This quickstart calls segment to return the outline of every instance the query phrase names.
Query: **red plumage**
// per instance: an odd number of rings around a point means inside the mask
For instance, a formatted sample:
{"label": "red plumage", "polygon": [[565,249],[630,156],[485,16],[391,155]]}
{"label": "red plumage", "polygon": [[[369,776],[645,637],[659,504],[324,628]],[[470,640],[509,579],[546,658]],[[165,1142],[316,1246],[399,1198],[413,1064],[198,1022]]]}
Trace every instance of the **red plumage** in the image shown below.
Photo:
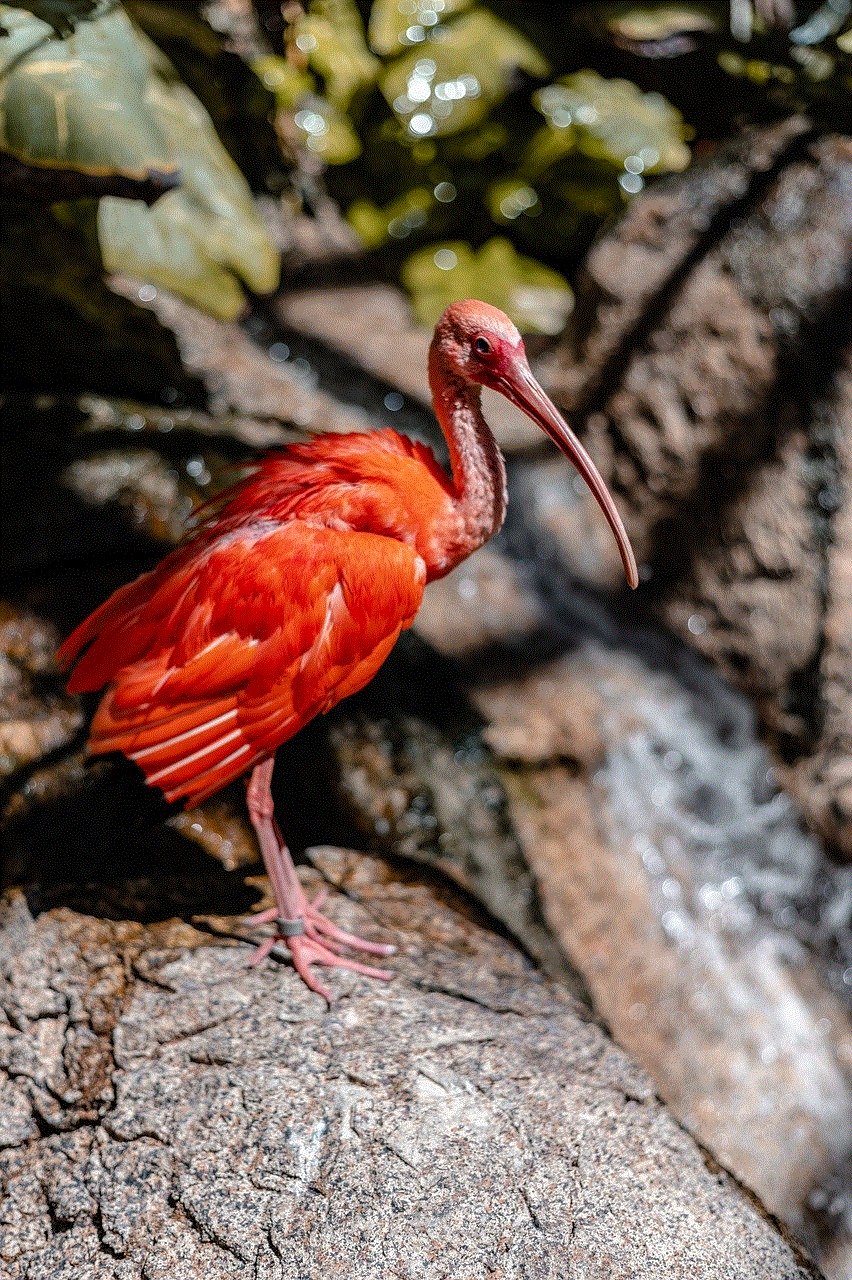
{"label": "red plumage", "polygon": [[[72,693],[110,686],[93,720],[89,744],[92,755],[120,751],[137,761],[149,781],[161,787],[169,801],[184,798],[196,804],[270,755],[312,717],[363,686],[381,665],[403,627],[409,626],[418,608],[426,578],[426,565],[411,542],[398,539],[408,512],[398,490],[399,467],[418,477],[417,494],[434,485],[443,499],[437,465],[427,450],[388,431],[369,435],[330,437],[260,459],[247,477],[214,501],[197,533],[150,572],[119,590],[66,640],[58,657],[63,664],[78,658],[67,686]],[[386,527],[381,533],[363,531],[369,519]]]}

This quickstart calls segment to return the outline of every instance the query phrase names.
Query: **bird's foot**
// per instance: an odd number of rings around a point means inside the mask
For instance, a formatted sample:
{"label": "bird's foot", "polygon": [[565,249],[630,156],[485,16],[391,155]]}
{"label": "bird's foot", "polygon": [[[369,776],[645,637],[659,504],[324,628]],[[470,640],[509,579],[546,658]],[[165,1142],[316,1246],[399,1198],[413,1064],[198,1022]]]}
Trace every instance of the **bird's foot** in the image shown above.
{"label": "bird's foot", "polygon": [[284,942],[289,949],[296,971],[309,988],[331,1003],[332,996],[313,974],[311,966],[315,964],[346,968],[366,976],[387,981],[393,976],[392,972],[363,964],[340,954],[337,948],[344,946],[379,956],[387,956],[394,953],[396,947],[362,939],[341,929],[323,915],[319,909],[327,896],[324,889],[311,904],[304,898],[299,915],[284,919],[277,908],[271,908],[248,919],[246,923],[252,925],[276,924],[275,932],[264,940],[252,955],[249,963],[253,966],[260,964],[269,954],[278,942]]}

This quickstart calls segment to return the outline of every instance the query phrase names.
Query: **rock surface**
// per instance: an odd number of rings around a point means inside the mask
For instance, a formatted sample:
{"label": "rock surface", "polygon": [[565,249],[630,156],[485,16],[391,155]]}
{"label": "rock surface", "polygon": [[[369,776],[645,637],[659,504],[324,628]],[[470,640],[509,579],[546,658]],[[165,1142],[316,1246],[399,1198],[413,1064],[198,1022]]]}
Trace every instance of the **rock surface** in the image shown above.
{"label": "rock surface", "polygon": [[[346,886],[399,942],[398,974],[386,988],[337,974],[338,1001],[330,1010],[296,981],[290,967],[245,968],[246,950],[173,923],[155,929],[82,917],[67,909],[33,919],[21,894],[7,898],[2,936],[4,1122],[2,1255],[9,1280],[94,1276],[120,1280],[225,1280],[403,1275],[424,1280],[471,1280],[486,1273],[542,1279],[580,1274],[591,1280],[692,1280],[697,1274],[727,1280],[814,1280],[818,1275],[748,1195],[699,1149],[657,1100],[646,1075],[531,970],[516,951],[416,884],[381,880],[381,868],[362,864]],[[364,921],[365,908],[335,894],[332,908],[338,918]],[[322,850],[318,856],[333,878],[347,879],[345,858]]]}
{"label": "rock surface", "polygon": [[[852,496],[847,427],[852,417],[848,292],[852,268],[852,138],[810,138],[794,120],[775,132],[757,134],[745,152],[723,156],[641,195],[591,252],[578,288],[574,338],[551,382],[627,510],[629,529],[661,618],[753,698],[789,784],[816,829],[844,856],[852,856],[852,628],[849,624],[852,577],[848,533]],[[576,513],[554,514],[551,505],[548,532],[561,522],[565,544],[579,531]],[[613,582],[617,564],[608,551],[606,563],[592,567],[590,576]]]}
{"label": "rock surface", "polygon": [[[286,294],[276,300],[276,314],[287,327],[323,342],[412,399],[431,409],[427,364],[431,334],[413,322],[405,293],[392,286],[369,284],[327,289],[306,289]],[[483,399],[487,418],[503,449],[512,450],[541,443],[541,431],[501,396],[486,390]]]}
{"label": "rock surface", "polygon": [[81,710],[56,684],[53,676],[54,654],[59,640],[55,629],[36,616],[18,610],[4,602],[0,602],[0,744],[0,777],[5,777],[23,766],[39,760],[50,751],[67,743],[82,724]]}
{"label": "rock surface", "polygon": [[[852,937],[847,926],[852,883],[847,869],[827,874],[818,844],[802,830],[789,798],[779,790],[766,753],[755,743],[750,708],[684,650],[664,648],[638,629],[624,629],[617,649],[592,642],[513,672],[513,618],[506,614],[507,661],[477,658],[450,678],[437,676],[441,697],[420,710],[424,680],[415,652],[384,698],[340,715],[332,731],[344,788],[361,824],[379,847],[438,866],[487,904],[549,971],[558,973],[540,914],[553,933],[613,1034],[643,1064],[679,1118],[778,1213],[809,1239],[839,1250],[852,1232],[848,1155],[852,1147]],[[476,602],[459,598],[447,650],[458,657],[457,638],[477,626]],[[463,689],[483,716],[478,732],[453,733],[449,726],[464,725]],[[440,645],[440,619],[454,616],[448,608],[429,611],[430,639]],[[823,1221],[824,1189],[830,1185],[836,1222]],[[844,1280],[844,1270],[831,1267],[826,1274]],[[438,587],[450,594],[452,574]],[[399,690],[419,689],[414,701]],[[487,580],[494,591],[494,560]]]}

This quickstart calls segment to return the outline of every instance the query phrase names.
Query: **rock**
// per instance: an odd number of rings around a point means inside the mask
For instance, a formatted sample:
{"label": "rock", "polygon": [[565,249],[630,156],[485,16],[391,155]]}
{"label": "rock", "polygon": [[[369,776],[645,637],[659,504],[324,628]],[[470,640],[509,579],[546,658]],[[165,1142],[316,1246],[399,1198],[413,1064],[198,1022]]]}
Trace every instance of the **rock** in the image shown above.
{"label": "rock", "polygon": [[369,284],[289,291],[276,301],[276,313],[287,327],[327,343],[377,377],[394,384],[403,393],[428,405],[430,401],[427,371],[427,363],[430,333],[414,324],[405,294],[398,288],[386,285]]}
{"label": "rock", "polygon": [[[658,1101],[646,1075],[532,971],[517,951],[417,885],[394,879],[380,886],[381,869],[363,864],[349,887],[401,942],[397,976],[387,987],[335,974],[339,1000],[331,1009],[296,981],[289,967],[246,968],[245,950],[167,925],[154,930],[78,916],[67,910],[31,917],[20,894],[7,897],[2,945],[5,1065],[25,1143],[4,1150],[2,1255],[10,1280],[95,1275],[123,1280],[164,1277],[242,1280],[300,1275],[458,1277],[494,1273],[542,1278],[581,1272],[591,1280],[690,1280],[697,1275],[804,1280],[819,1274],[741,1187],[701,1151]],[[339,919],[364,917],[366,908],[335,894],[332,909]],[[327,870],[346,879],[345,858],[326,850],[317,855]]]}
{"label": "rock", "polygon": [[[335,973],[341,1000],[328,1016],[285,968],[247,974],[233,937],[265,885],[240,873],[255,856],[236,790],[156,836],[128,839],[122,799],[82,801],[79,752],[34,773],[8,804],[22,845],[11,867],[29,906],[14,898],[7,931],[10,1022],[3,1032],[12,1072],[0,1091],[9,1183],[2,1240],[14,1239],[14,1280],[52,1275],[288,1276],[312,1264],[324,1274],[480,1274],[483,1256],[508,1274],[773,1276],[815,1275],[715,1161],[728,1162],[821,1251],[830,1280],[844,1280],[841,1218],[850,1200],[841,1160],[848,1129],[852,1049],[842,999],[849,898],[771,779],[745,704],[709,679],[638,605],[644,629],[627,628],[624,599],[569,587],[566,563],[588,582],[615,584],[600,559],[612,552],[599,512],[574,504],[558,462],[515,458],[507,535],[432,589],[417,626],[450,664],[410,637],[362,698],[282,752],[282,813],[296,849],[308,839],[356,839],[336,800],[341,793],[374,846],[435,867],[488,907],[491,919],[440,881],[433,894],[371,861],[314,852],[315,862],[370,907],[378,931],[393,927],[402,945],[401,978],[382,991]],[[161,410],[87,406],[87,435],[66,445],[74,491],[51,453],[34,502],[38,538],[20,538],[22,596],[65,629],[171,540],[194,483],[249,445],[287,439],[273,418],[329,430],[385,422],[383,399],[413,373],[380,326],[381,291],[360,301],[300,298],[320,340],[343,353],[320,391],[303,355],[284,356],[282,334],[217,324],[160,294],[153,300],[222,417],[180,411],[167,431]],[[714,385],[721,397],[726,367],[769,380],[778,360],[775,327],[742,320],[712,344]],[[713,1155],[702,1154],[583,1009],[587,993]],[[820,670],[842,691],[847,597],[831,589]],[[649,496],[648,561],[661,582],[665,528],[691,499],[687,489],[667,513],[663,481]],[[499,920],[560,983],[551,987],[499,936]],[[765,554],[799,554],[805,535],[782,541],[774,524],[757,544]],[[684,215],[695,234],[719,173],[711,171]],[[792,450],[771,474],[791,505],[798,492]],[[714,307],[731,304],[735,267],[712,276]],[[392,1212],[418,1230],[409,1256],[385,1221]],[[815,577],[802,573],[794,599],[802,615],[813,603]],[[334,917],[364,927],[360,906],[335,896]],[[76,853],[52,819],[76,815]],[[654,599],[659,611],[681,598],[671,577]],[[657,250],[678,263],[684,236],[667,245],[657,225]],[[740,386],[734,408],[748,424],[753,388]],[[825,546],[832,573],[845,572],[839,540]],[[698,361],[710,338],[706,314],[690,351]],[[81,497],[108,502],[79,522]],[[817,802],[824,814],[838,791],[833,777]],[[613,444],[613,474],[632,474]],[[731,191],[750,167],[731,163]],[[357,336],[344,345],[348,306]],[[713,432],[698,444],[712,458]]]}
{"label": "rock", "polygon": [[520,644],[525,644],[530,633],[543,624],[545,616],[541,603],[522,568],[509,562],[492,544],[486,544],[445,577],[428,584],[416,622],[416,632],[445,655],[460,658],[494,644],[509,645],[513,638]]}
{"label": "rock", "polygon": [[[291,361],[283,346],[270,358],[238,323],[225,323],[203,314],[174,296],[160,290],[152,297],[148,286],[143,292],[144,304],[154,311],[158,319],[174,333],[186,368],[202,380],[208,393],[210,411],[217,416],[236,414],[262,420],[276,420],[303,431],[314,432],[367,430],[372,424],[366,415],[354,407],[342,406],[340,402],[316,388],[316,380],[305,362]],[[129,298],[139,298],[139,286],[132,281],[115,279],[112,286]]]}
{"label": "rock", "polygon": [[[722,745],[709,726],[699,730],[688,693],[669,676],[591,647],[538,673],[537,680],[550,683],[555,707],[574,706],[578,721],[599,738],[599,749],[586,763],[591,779],[552,759],[522,770],[501,770],[513,823],[535,876],[545,916],[616,1038],[649,1070],[675,1113],[776,1212],[803,1231],[810,1192],[836,1175],[852,1145],[852,1028],[847,1007],[827,990],[811,957],[793,941],[789,899],[815,891],[823,867],[818,847],[801,835],[787,798],[765,786],[767,760],[752,746]],[[509,684],[476,700],[497,714],[487,733],[497,743],[523,736],[529,700],[526,681],[513,692]],[[597,692],[596,702],[571,703],[577,686]],[[767,1099],[772,1099],[773,1124],[766,1125]]]}
{"label": "rock", "polygon": [[[852,252],[852,139],[803,135],[801,122],[791,121],[654,188],[634,200],[620,222],[593,247],[578,287],[575,332],[551,383],[621,502],[658,616],[752,697],[784,774],[815,828],[843,856],[852,856],[852,628],[849,624],[852,566],[848,554],[852,483],[845,424],[852,418],[848,284]],[[536,474],[527,477],[530,510],[551,533],[562,524],[561,546],[574,541],[583,529],[562,470],[563,508],[553,507],[553,475],[539,494]],[[618,563],[608,547],[601,563],[567,561],[587,579],[617,583]]]}
{"label": "rock", "polygon": [[339,766],[341,791],[356,815],[357,824],[394,855],[436,867],[472,895],[519,939],[548,972],[579,993],[583,992],[541,920],[541,911],[531,876],[506,815],[502,790],[475,731],[467,729],[449,736],[413,715],[375,721],[337,716],[330,735]]}
{"label": "rock", "polygon": [[0,775],[6,776],[40,759],[50,752],[67,744],[82,724],[82,715],[75,702],[64,693],[51,668],[58,640],[55,629],[37,616],[0,601],[0,708],[2,715],[0,726]]}
{"label": "rock", "polygon": [[[816,840],[804,833],[765,752],[757,745],[750,707],[685,650],[622,623],[616,649],[588,641],[575,650],[563,634],[561,656],[548,659],[518,637],[523,611],[504,613],[502,660],[495,626],[483,635],[475,592],[427,616],[430,640],[461,662],[453,679],[437,677],[429,694],[423,672],[403,667],[386,698],[373,689],[371,711],[343,709],[332,732],[345,792],[377,847],[436,865],[477,896],[551,972],[560,973],[539,921],[540,912],[559,941],[572,970],[615,1036],[644,1065],[679,1118],[778,1213],[815,1245],[821,1235],[826,1263],[850,1232],[852,1191],[843,1169],[852,1143],[852,1023],[849,1016],[852,934],[848,927],[852,880],[848,871],[827,868]],[[518,570],[492,547],[487,573],[491,595],[503,564],[505,599],[512,600]],[[461,689],[484,717],[478,731],[458,740],[448,727],[465,723]],[[459,636],[474,636],[473,653],[460,653]],[[827,1203],[835,1205],[834,1228],[823,1219]],[[576,623],[582,635],[591,618],[581,613]],[[826,1274],[844,1280],[842,1267]]]}

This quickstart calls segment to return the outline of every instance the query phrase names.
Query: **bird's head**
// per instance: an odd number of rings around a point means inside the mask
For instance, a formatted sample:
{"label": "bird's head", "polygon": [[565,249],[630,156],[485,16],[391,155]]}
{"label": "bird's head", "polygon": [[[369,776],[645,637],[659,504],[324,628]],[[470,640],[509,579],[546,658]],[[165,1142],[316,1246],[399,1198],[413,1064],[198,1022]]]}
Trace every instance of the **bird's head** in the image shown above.
{"label": "bird's head", "polygon": [[436,327],[432,345],[432,354],[444,375],[449,374],[465,381],[501,390],[500,379],[511,375],[512,368],[520,361],[526,366],[526,356],[522,338],[514,324],[503,312],[488,304],[473,300],[467,300],[452,304],[444,313]]}
{"label": "bird's head", "polygon": [[430,380],[435,391],[448,382],[462,382],[491,388],[506,397],[542,429],[571,461],[588,485],[601,508],[615,536],[629,584],[634,588],[638,583],[638,574],[634,555],[621,519],[601,476],[588,454],[534,376],[529,366],[522,338],[512,321],[497,308],[477,300],[465,300],[451,305],[444,313],[436,327],[430,350]]}

